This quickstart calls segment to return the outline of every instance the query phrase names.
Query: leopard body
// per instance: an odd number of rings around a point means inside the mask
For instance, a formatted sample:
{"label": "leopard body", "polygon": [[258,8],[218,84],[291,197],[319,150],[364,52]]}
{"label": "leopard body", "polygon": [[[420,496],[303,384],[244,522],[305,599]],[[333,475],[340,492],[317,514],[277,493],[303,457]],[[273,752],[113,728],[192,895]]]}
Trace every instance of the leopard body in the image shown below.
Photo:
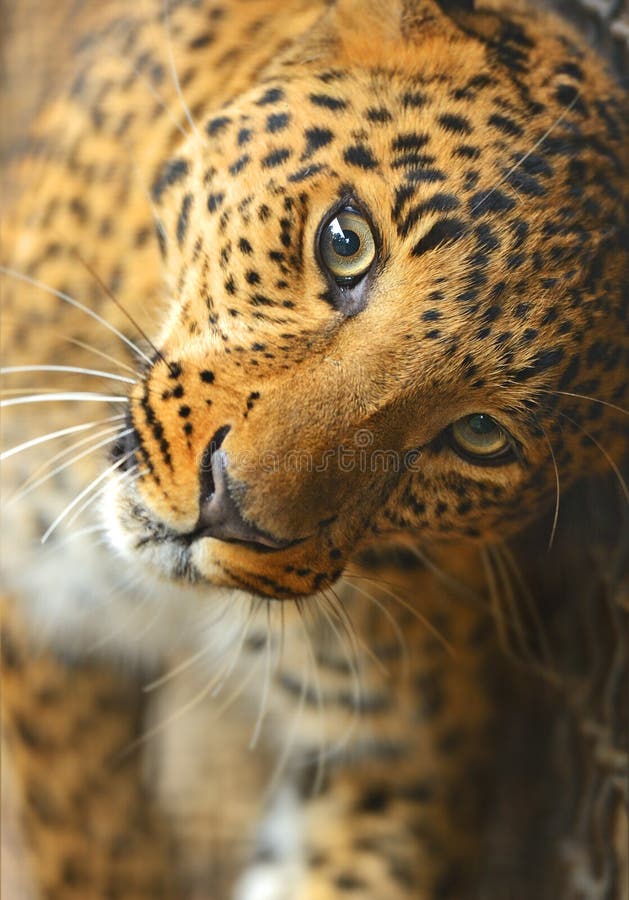
{"label": "leopard body", "polygon": [[[8,450],[50,432],[75,448],[47,440],[6,457],[4,526],[4,718],[15,810],[34,898],[176,897],[286,900],[510,897],[621,898],[628,888],[627,759],[628,623],[625,455],[627,448],[628,107],[625,94],[564,22],[520,5],[419,0],[242,0],[144,3],[77,4],[70,76],[54,88],[11,160],[3,258],[4,434]],[[326,262],[324,237],[347,214],[371,235],[374,258],[358,278],[337,279]],[[456,437],[469,423],[494,429],[499,449],[484,456]]]}

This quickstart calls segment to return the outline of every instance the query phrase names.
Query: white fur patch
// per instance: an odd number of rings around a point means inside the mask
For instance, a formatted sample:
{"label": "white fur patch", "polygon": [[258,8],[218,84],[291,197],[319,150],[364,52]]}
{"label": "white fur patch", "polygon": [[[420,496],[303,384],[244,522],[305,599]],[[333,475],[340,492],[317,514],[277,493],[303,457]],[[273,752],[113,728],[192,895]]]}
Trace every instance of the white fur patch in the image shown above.
{"label": "white fur patch", "polygon": [[279,792],[276,800],[268,814],[261,824],[258,842],[262,849],[268,849],[274,861],[255,864],[243,875],[238,884],[234,896],[234,900],[293,900],[297,895],[298,886],[304,875],[302,822],[298,797],[295,790],[285,785]]}

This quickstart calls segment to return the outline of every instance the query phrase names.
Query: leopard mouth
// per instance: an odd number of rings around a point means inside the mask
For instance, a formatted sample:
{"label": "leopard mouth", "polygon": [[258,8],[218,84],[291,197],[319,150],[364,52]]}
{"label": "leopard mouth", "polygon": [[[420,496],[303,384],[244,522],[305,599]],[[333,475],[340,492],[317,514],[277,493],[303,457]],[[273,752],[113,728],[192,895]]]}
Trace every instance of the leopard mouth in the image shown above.
{"label": "leopard mouth", "polygon": [[139,511],[139,507],[135,504],[133,512],[145,530],[144,534],[135,541],[134,549],[141,552],[143,548],[149,545],[172,544],[187,549],[198,541],[207,538],[223,543],[240,547],[258,554],[272,554],[292,548],[306,542],[307,537],[286,541],[279,541],[271,536],[256,531],[257,540],[249,540],[238,538],[226,538],[216,539],[208,528],[199,527],[188,533],[182,534],[158,522],[150,521],[148,512]]}
{"label": "leopard mouth", "polygon": [[[234,537],[220,537],[220,542],[232,545],[236,545],[259,554],[272,554],[289,549],[305,542],[308,537],[282,541],[275,538],[271,535],[255,529],[256,538],[250,540]],[[214,537],[211,528],[201,527],[186,535],[178,535],[177,539],[189,546],[199,540],[205,538],[218,539]]]}
{"label": "leopard mouth", "polygon": [[238,589],[268,600],[292,599],[309,595],[318,587],[312,577],[317,575],[315,559],[321,554],[317,539],[304,537],[282,542],[269,535],[269,544],[239,539],[217,540],[201,526],[186,533],[179,532],[157,519],[138,497],[120,494],[114,491],[106,502],[105,513],[109,526],[109,537],[112,544],[133,566],[138,566],[158,582]]}

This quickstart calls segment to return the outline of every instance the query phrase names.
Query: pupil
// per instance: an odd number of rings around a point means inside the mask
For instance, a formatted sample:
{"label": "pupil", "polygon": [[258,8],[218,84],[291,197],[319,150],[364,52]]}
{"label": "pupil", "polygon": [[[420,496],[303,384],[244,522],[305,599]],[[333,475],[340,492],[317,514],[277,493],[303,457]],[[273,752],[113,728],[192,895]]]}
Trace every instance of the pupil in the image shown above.
{"label": "pupil", "polygon": [[488,416],[479,414],[471,417],[469,424],[472,431],[478,435],[486,435],[492,433],[495,429],[495,425],[492,419]]}
{"label": "pupil", "polygon": [[332,245],[335,252],[339,255],[345,257],[349,257],[356,254],[360,247],[360,240],[357,234],[351,230],[346,230],[342,232],[334,232],[332,239]]}

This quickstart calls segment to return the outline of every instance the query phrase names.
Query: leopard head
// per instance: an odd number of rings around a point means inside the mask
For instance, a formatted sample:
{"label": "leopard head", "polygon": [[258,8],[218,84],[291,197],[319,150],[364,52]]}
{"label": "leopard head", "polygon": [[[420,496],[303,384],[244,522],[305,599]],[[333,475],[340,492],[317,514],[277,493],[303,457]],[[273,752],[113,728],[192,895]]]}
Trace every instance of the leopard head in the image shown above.
{"label": "leopard head", "polygon": [[157,352],[130,395],[130,434],[115,452],[136,477],[113,479],[107,501],[114,544],[164,577],[232,586],[279,598],[305,596],[334,581],[357,549],[390,533],[412,533],[419,541],[488,540],[513,533],[555,501],[558,489],[613,460],[626,441],[626,421],[618,410],[626,394],[628,116],[612,83],[574,37],[553,19],[510,18],[463,3],[339,1],[300,36],[291,39],[256,82],[220,108],[199,117],[197,129],[162,169],[153,187],[170,309],[156,342]]}

